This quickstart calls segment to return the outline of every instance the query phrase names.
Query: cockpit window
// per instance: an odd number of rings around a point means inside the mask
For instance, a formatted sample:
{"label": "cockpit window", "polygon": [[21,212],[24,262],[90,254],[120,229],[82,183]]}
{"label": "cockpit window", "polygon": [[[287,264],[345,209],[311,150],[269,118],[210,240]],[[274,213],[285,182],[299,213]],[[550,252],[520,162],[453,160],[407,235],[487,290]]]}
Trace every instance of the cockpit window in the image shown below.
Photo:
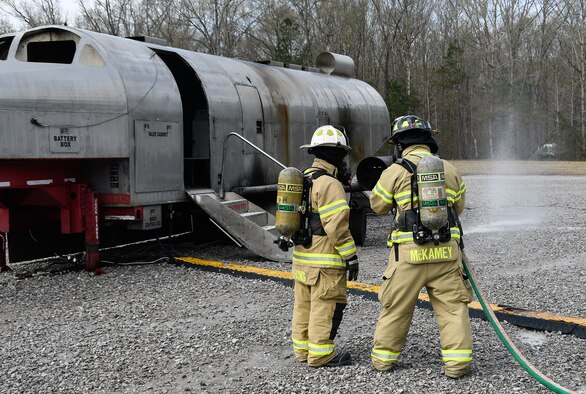
{"label": "cockpit window", "polygon": [[14,37],[12,36],[8,37],[0,38],[0,60],[6,60],[8,55],[9,49]]}
{"label": "cockpit window", "polygon": [[27,46],[27,58],[28,62],[58,63],[67,64],[71,64],[75,54],[76,44],[73,40],[67,40],[63,41],[53,41],[29,42]]}
{"label": "cockpit window", "polygon": [[18,43],[15,58],[24,62],[34,62],[51,63],[68,64],[72,63],[75,57],[77,48],[81,38],[73,32],[63,29],[52,27],[33,30],[24,34]]}
{"label": "cockpit window", "polygon": [[102,67],[106,65],[103,59],[94,47],[86,43],[83,48],[80,56],[80,60],[82,64],[89,66],[98,67]]}

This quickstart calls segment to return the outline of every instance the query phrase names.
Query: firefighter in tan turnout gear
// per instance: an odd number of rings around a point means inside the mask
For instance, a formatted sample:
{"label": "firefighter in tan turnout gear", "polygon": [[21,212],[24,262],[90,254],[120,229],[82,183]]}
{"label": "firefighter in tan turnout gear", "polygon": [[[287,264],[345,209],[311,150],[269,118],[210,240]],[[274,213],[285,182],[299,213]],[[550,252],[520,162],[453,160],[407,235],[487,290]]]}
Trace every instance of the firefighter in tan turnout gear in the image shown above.
{"label": "firefighter in tan turnout gear", "polygon": [[293,250],[294,306],[292,325],[292,338],[294,351],[296,358],[312,367],[345,365],[351,363],[351,355],[346,352],[339,352],[335,349],[334,341],[347,302],[346,295],[346,271],[350,280],[356,280],[358,273],[358,262],[356,258],[356,246],[349,230],[349,209],[344,189],[340,181],[336,178],[345,167],[344,160],[350,148],[347,137],[342,131],[332,126],[328,125],[317,128],[314,133],[309,144],[300,147],[315,156],[312,166],[304,171],[304,175],[312,184],[308,194],[309,198],[311,237],[304,245],[297,244]]}
{"label": "firefighter in tan turnout gear", "polygon": [[[463,211],[465,199],[465,185],[457,169],[450,163],[435,156],[425,159],[437,152],[438,146],[432,135],[431,124],[414,115],[406,115],[394,120],[391,132],[391,142],[395,144],[401,158],[383,172],[372,192],[370,200],[371,208],[378,214],[394,213],[388,245],[391,249],[388,264],[384,274],[379,296],[382,305],[375,332],[371,360],[376,370],[385,371],[392,369],[398,360],[407,336],[420,290],[426,287],[440,330],[441,352],[445,366],[444,375],[453,378],[458,378],[466,374],[472,361],[472,338],[468,308],[472,296],[468,289],[461,262],[461,232],[457,215]],[[429,197],[429,192],[417,194],[425,180],[441,181],[445,188],[433,190],[446,212],[445,225],[436,231],[431,231],[422,224],[422,204],[418,201]],[[422,163],[437,160],[441,168],[443,161],[443,173],[437,172],[438,176],[422,171]]]}

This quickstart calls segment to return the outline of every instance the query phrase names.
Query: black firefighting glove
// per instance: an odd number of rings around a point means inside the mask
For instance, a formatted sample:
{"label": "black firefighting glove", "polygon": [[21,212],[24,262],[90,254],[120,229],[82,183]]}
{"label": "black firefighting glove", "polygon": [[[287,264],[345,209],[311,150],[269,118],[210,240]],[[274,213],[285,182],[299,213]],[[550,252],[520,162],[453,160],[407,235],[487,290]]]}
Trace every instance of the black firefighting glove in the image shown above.
{"label": "black firefighting glove", "polygon": [[358,277],[359,267],[357,256],[353,256],[352,258],[346,261],[346,265],[348,274],[348,280],[351,281],[356,281]]}

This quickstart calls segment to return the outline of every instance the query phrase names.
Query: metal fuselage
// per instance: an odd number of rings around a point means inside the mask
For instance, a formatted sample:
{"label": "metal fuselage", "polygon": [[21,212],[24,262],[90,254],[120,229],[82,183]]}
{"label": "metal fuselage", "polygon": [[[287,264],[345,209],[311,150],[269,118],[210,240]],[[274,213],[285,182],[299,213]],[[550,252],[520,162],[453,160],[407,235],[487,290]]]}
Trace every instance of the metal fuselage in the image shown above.
{"label": "metal fuselage", "polygon": [[353,170],[361,158],[373,154],[389,130],[390,118],[384,101],[372,86],[354,78],[225,58],[62,26],[47,26],[0,37],[0,232],[7,232],[39,220],[26,220],[25,207],[46,207],[47,216],[61,218],[61,232],[76,232],[85,226],[82,220],[66,218],[74,214],[67,194],[73,185],[85,185],[97,195],[102,220],[127,220],[134,223],[147,213],[143,209],[186,200],[185,188],[208,188],[218,191],[220,174],[226,189],[274,184],[281,169],[238,139],[227,143],[225,172],[221,174],[223,144],[228,133],[237,132],[285,165],[303,168],[310,164],[312,158],[298,148],[311,138],[316,127],[327,123],[346,128],[352,148],[350,163]]}

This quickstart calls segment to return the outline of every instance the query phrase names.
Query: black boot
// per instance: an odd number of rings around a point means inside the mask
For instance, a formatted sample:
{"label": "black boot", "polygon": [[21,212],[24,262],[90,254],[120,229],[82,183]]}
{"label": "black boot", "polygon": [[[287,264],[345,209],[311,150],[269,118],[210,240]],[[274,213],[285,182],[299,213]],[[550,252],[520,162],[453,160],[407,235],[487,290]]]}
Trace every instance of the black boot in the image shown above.
{"label": "black boot", "polygon": [[346,352],[341,352],[343,353],[338,353],[334,358],[325,364],[324,365],[324,366],[329,367],[335,367],[347,365],[351,363],[352,359],[350,353]]}

